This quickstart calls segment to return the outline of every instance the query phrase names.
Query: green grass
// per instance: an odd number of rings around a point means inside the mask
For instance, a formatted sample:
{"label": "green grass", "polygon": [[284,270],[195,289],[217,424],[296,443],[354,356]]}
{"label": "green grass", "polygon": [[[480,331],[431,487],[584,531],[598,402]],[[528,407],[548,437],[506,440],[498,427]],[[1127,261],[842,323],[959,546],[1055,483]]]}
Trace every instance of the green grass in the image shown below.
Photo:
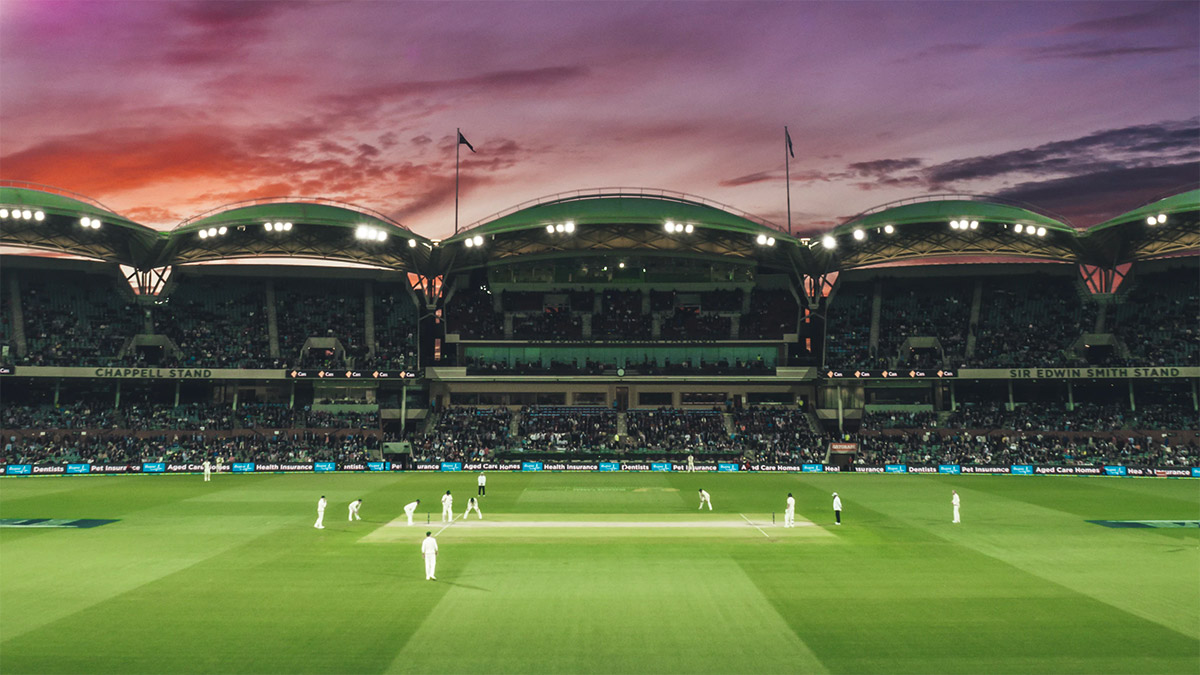
{"label": "green grass", "polygon": [[[0,478],[0,518],[119,518],[119,522],[91,529],[0,529],[0,672],[7,673],[578,673],[864,673],[1195,673],[1200,671],[1200,529],[1105,529],[1086,520],[1199,519],[1200,484],[1192,480],[974,476],[585,474],[492,474],[482,506],[486,525],[455,523],[441,532],[438,582],[425,581],[418,547],[426,529],[440,530],[438,495],[451,488],[460,515],[475,487],[473,474],[365,474],[220,476],[205,485],[198,476]],[[799,528],[783,530],[781,510],[787,491],[796,494]],[[845,501],[844,525],[833,527],[830,492],[837,490]],[[311,528],[319,495],[329,497],[325,531]],[[418,525],[404,527],[402,505],[421,498]],[[951,525],[950,489],[962,494],[963,524]],[[363,522],[346,523],[346,504],[363,496]],[[715,511],[697,512],[699,486],[711,491]]]}

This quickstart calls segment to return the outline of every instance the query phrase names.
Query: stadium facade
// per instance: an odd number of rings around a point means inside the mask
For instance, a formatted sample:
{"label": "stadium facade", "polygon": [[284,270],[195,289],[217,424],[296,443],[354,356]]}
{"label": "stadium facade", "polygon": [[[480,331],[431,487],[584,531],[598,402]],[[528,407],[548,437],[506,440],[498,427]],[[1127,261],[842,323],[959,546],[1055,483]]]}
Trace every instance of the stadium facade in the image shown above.
{"label": "stadium facade", "polygon": [[1034,451],[1010,440],[1048,432],[1065,441],[1038,461],[1053,464],[1110,461],[1122,453],[1148,465],[1185,465],[1196,443],[1200,373],[1200,189],[1172,195],[1085,230],[1028,206],[961,194],[923,197],[874,208],[817,237],[793,237],[766,220],[695,196],[650,189],[581,190],[520,204],[439,241],[424,237],[378,212],[328,200],[287,198],[238,203],[196,216],[165,232],[142,226],[83,196],[11,181],[0,186],[0,284],[0,351],[7,464],[78,461],[96,452],[135,452],[94,447],[105,437],[141,438],[154,459],[268,455],[270,461],[329,459],[425,461],[701,458],[760,466],[961,460],[961,465],[995,462],[1005,446],[1017,461]]}

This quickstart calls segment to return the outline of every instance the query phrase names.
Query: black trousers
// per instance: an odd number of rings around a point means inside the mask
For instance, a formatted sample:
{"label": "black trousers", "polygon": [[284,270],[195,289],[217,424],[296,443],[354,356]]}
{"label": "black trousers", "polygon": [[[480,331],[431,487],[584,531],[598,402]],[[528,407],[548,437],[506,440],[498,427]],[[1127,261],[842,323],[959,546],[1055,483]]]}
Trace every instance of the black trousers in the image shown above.
{"label": "black trousers", "polygon": [[836,522],[840,524],[840,510],[835,510],[835,516]]}
{"label": "black trousers", "polygon": [[481,484],[478,488],[477,494],[481,496],[485,495],[485,486]]}

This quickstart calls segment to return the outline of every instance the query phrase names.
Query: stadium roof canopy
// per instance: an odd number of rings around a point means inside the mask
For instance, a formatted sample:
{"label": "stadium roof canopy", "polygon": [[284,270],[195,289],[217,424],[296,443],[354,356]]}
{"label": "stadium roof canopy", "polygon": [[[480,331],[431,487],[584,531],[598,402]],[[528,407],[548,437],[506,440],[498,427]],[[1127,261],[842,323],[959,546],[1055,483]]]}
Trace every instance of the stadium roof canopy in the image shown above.
{"label": "stadium roof canopy", "polygon": [[117,214],[102,204],[85,196],[41,185],[14,181],[2,181],[0,185],[0,245],[46,251],[135,266],[153,252],[165,235]]}
{"label": "stadium roof canopy", "polygon": [[1200,249],[1200,188],[1154,201],[1089,229],[1081,237],[1085,255],[1092,264],[1108,265],[1139,260]]}
{"label": "stadium roof canopy", "polygon": [[815,263],[826,269],[845,269],[896,261],[951,256],[1010,256],[1057,260],[1074,260],[1078,254],[1077,231],[1062,219],[1022,205],[997,201],[993,198],[965,195],[937,195],[889,203],[855,216],[823,236],[814,238],[810,244]]}
{"label": "stadium roof canopy", "polygon": [[733,208],[688,194],[639,188],[605,188],[562,193],[520,204],[472,225],[440,243],[425,239],[382,213],[325,199],[279,198],[233,203],[187,220],[168,233],[143,226],[86,197],[46,186],[0,181],[0,245],[68,254],[145,269],[170,265],[254,258],[308,259],[365,265],[432,276],[486,266],[622,256],[730,264],[807,275],[884,263],[943,257],[1018,257],[1109,266],[1172,254],[1200,251],[1200,190],[1195,189],[1158,200],[1082,232],[1060,218],[1024,205],[975,195],[937,195],[889,203],[855,216],[822,236],[800,239],[781,232],[776,224]]}
{"label": "stadium roof canopy", "polygon": [[788,251],[797,249],[798,240],[781,232],[774,224],[724,205],[687,194],[640,188],[602,188],[561,193],[521,204],[472,225],[440,243],[440,266],[445,270],[468,269],[485,265],[619,255],[660,256],[791,267]]}
{"label": "stadium roof canopy", "polygon": [[383,214],[352,205],[334,201],[287,197],[230,204],[187,220],[171,231],[167,245],[162,248],[151,266],[205,262],[242,258],[283,258],[316,259],[413,270],[428,264],[431,242]]}

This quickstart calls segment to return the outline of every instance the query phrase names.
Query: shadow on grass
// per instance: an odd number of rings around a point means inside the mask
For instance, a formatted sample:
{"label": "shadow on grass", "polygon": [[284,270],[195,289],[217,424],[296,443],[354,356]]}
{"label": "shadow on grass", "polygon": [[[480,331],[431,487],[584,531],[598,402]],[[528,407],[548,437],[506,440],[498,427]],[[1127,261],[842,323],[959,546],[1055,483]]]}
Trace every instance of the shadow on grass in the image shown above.
{"label": "shadow on grass", "polygon": [[486,592],[493,592],[489,589],[467,584],[458,583],[450,581],[442,581],[447,585],[462,588],[479,591]]}

